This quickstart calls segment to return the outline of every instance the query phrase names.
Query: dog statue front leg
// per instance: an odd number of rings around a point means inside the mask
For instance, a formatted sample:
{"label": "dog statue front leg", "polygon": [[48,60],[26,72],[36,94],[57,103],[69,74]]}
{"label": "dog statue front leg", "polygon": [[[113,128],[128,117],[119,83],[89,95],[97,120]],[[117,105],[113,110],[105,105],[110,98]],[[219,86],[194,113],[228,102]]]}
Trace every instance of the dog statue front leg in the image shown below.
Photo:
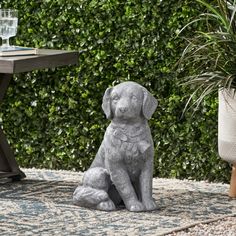
{"label": "dog statue front leg", "polygon": [[144,210],[144,206],[143,205],[138,199],[129,177],[129,176],[123,164],[119,162],[110,161],[108,164],[109,166],[110,173],[111,179],[116,188],[125,204],[126,208],[130,211],[138,212]]}
{"label": "dog statue front leg", "polygon": [[147,159],[142,170],[139,181],[140,183],[140,188],[141,192],[142,202],[145,208],[145,210],[150,211],[154,210],[158,207],[157,206],[152,196],[152,189],[153,167],[153,163],[152,159],[148,159],[150,156],[148,157],[147,155]]}

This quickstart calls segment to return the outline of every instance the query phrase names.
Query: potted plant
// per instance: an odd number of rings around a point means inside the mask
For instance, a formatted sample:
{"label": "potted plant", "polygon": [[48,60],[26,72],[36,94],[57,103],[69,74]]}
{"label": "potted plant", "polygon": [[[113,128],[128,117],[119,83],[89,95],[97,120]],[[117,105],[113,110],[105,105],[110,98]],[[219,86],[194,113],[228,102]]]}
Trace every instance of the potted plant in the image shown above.
{"label": "potted plant", "polygon": [[201,25],[202,30],[197,32],[192,38],[188,39],[188,44],[184,51],[180,60],[179,65],[181,70],[191,67],[193,68],[193,75],[186,77],[186,84],[194,86],[194,91],[190,97],[188,104],[192,97],[198,95],[195,104],[198,106],[205,96],[211,93],[218,91],[219,95],[218,128],[218,149],[220,157],[232,164],[232,171],[229,196],[236,197],[236,0],[217,0],[211,1],[201,0],[197,0],[197,2],[203,5],[208,12],[199,15],[197,19],[195,19],[185,26],[181,31],[187,29],[189,25],[198,22],[202,22]]}

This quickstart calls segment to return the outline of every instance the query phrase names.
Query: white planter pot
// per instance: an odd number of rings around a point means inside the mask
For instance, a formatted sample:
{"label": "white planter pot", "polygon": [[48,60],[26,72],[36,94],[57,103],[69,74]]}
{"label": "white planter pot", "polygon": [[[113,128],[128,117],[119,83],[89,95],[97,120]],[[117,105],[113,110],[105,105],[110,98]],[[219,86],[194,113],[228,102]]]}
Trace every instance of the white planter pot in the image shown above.
{"label": "white planter pot", "polygon": [[218,121],[218,151],[221,158],[226,161],[235,165],[236,163],[236,94],[234,94],[234,90],[230,90],[222,89],[220,90],[219,91],[219,100]]}

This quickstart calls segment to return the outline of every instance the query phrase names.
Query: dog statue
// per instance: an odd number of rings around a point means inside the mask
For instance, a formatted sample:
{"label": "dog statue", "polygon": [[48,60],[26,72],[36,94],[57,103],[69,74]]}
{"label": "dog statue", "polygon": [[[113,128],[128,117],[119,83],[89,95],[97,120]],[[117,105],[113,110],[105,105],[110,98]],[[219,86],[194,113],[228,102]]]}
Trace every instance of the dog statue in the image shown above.
{"label": "dog statue", "polygon": [[104,93],[102,108],[107,118],[112,120],[107,128],[101,145],[89,169],[85,173],[82,182],[82,186],[78,186],[74,192],[73,197],[73,201],[75,205],[106,211],[111,211],[124,204],[127,209],[134,212],[149,211],[156,209],[156,204],[152,196],[153,161],[154,157],[154,146],[148,122],[157,107],[157,100],[143,87],[137,83],[130,81],[119,84],[112,88],[108,88]]}

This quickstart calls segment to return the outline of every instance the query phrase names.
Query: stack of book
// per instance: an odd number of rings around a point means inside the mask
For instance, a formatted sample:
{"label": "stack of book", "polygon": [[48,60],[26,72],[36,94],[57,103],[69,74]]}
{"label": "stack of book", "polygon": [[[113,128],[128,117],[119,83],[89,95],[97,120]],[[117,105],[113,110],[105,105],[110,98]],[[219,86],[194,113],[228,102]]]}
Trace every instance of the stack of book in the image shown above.
{"label": "stack of book", "polygon": [[16,46],[12,46],[8,48],[4,47],[0,47],[0,55],[1,57],[6,56],[16,56],[31,55],[35,55],[37,54],[37,50],[36,48],[32,48]]}

